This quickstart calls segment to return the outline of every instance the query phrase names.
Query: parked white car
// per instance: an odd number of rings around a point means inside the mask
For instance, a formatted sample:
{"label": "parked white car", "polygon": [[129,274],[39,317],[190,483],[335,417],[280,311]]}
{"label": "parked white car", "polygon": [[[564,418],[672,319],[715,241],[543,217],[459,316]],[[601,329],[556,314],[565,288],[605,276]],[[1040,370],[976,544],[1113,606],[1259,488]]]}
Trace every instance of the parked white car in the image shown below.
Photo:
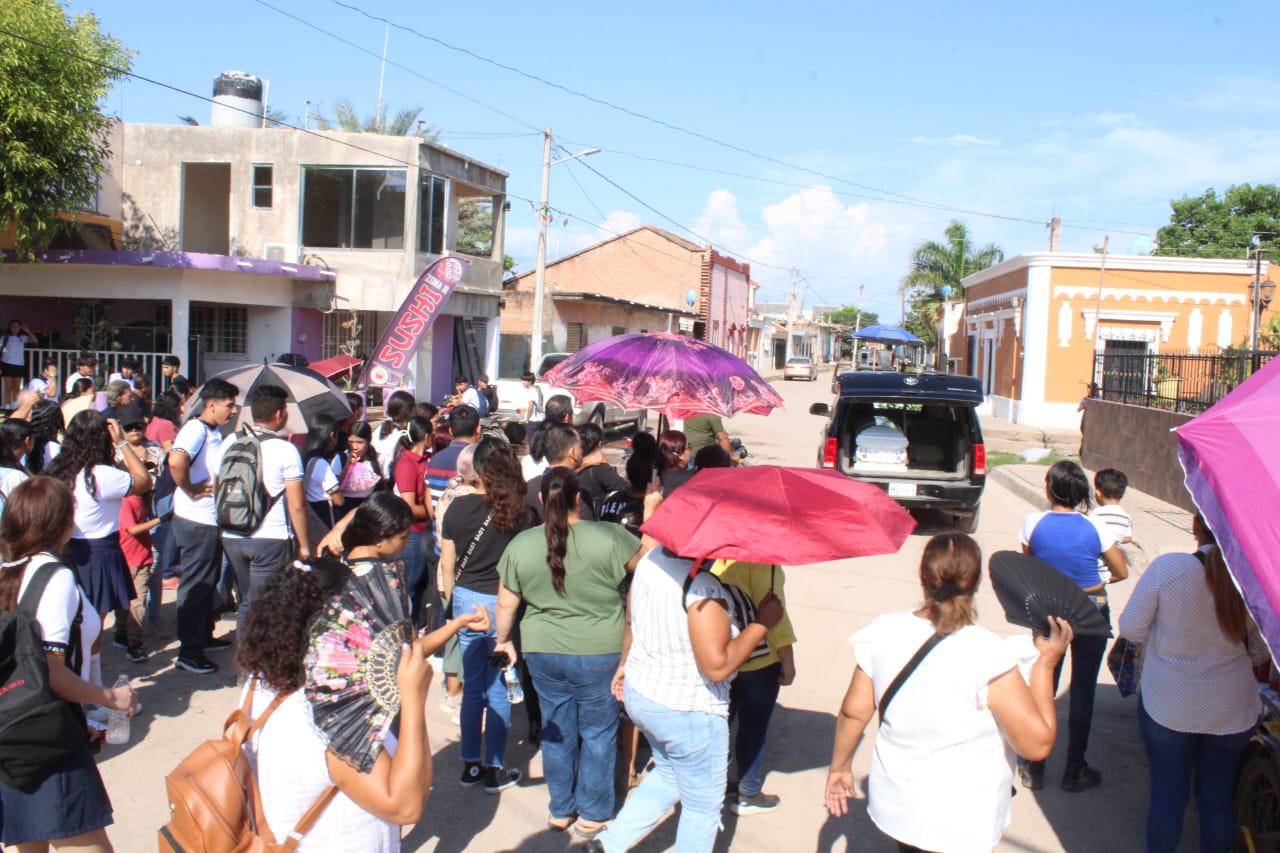
{"label": "parked white car", "polygon": [[[570,391],[550,386],[539,378],[535,384],[541,393],[544,402],[557,395],[567,395],[573,402],[573,423],[579,426],[588,423],[595,423],[603,428],[617,428],[630,427],[637,431],[643,430],[647,422],[647,410],[641,409],[626,410],[611,403],[595,401],[580,403]],[[496,383],[499,401],[498,412],[510,415],[515,413],[519,402],[525,400],[525,393],[520,378],[499,378]],[[549,353],[544,355],[535,376],[540,377],[569,357],[571,353]]]}
{"label": "parked white car", "polygon": [[810,381],[816,381],[818,374],[817,367],[812,358],[806,357],[793,357],[785,363],[783,375],[784,380],[803,379]]}

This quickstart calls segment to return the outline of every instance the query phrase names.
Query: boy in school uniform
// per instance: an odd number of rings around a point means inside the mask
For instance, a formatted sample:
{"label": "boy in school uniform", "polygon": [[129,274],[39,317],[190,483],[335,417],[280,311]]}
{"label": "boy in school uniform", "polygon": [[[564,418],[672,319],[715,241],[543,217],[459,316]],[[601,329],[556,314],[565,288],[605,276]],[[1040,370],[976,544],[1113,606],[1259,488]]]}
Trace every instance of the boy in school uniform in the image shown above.
{"label": "boy in school uniform", "polygon": [[[1131,566],[1133,562],[1131,549],[1126,546],[1134,545],[1132,519],[1120,504],[1128,487],[1128,480],[1126,475],[1118,469],[1111,468],[1098,471],[1094,479],[1096,506],[1088,515],[1104,522],[1120,546]],[[1110,579],[1110,572],[1099,559],[1099,568],[1104,584]]]}

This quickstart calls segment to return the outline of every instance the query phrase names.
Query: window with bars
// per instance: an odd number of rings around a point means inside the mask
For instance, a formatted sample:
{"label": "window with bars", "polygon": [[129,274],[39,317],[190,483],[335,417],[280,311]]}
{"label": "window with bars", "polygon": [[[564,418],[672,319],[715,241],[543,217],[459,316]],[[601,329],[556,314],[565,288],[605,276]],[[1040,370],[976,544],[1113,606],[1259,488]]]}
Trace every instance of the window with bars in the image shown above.
{"label": "window with bars", "polygon": [[323,346],[323,358],[348,353],[352,339],[357,340],[355,357],[363,358],[374,349],[377,342],[377,322],[376,313],[372,311],[338,311],[324,315]]}
{"label": "window with bars", "polygon": [[189,332],[202,338],[204,353],[216,354],[243,355],[247,352],[247,308],[240,306],[191,305]]}
{"label": "window with bars", "polygon": [[570,322],[566,324],[566,350],[571,353],[576,352],[588,344],[587,326],[583,323],[579,322]]}
{"label": "window with bars", "polygon": [[613,326],[611,329],[611,336],[614,337],[626,334],[628,330],[624,327],[618,326]]}

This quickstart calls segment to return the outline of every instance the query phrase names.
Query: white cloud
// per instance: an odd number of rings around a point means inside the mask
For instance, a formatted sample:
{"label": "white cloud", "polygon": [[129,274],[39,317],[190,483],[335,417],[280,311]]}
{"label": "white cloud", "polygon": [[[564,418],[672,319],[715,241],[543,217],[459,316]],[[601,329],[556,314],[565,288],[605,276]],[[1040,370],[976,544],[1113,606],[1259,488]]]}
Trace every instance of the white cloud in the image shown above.
{"label": "white cloud", "polygon": [[603,240],[626,233],[644,224],[642,219],[636,214],[630,211],[612,211],[598,230]]}
{"label": "white cloud", "polygon": [[1187,107],[1198,110],[1221,112],[1238,112],[1256,115],[1264,112],[1280,110],[1280,80],[1269,76],[1238,76],[1219,80],[1208,85],[1185,101]]}
{"label": "white cloud", "polygon": [[978,137],[973,135],[956,133],[945,137],[912,136],[909,141],[916,144],[951,146],[967,146],[971,145],[982,146],[996,146],[1000,144],[999,140],[988,138]]}

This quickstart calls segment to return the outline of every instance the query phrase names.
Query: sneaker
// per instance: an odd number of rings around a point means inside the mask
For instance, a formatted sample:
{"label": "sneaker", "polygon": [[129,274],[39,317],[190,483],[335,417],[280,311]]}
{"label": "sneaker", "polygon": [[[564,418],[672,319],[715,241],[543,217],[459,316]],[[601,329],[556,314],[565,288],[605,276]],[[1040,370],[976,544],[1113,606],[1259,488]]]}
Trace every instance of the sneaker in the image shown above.
{"label": "sneaker", "polygon": [[1028,790],[1038,790],[1043,788],[1045,763],[1041,762],[1018,761],[1018,773],[1022,786]]}
{"label": "sneaker", "polygon": [[118,636],[113,639],[113,645],[116,649],[127,650],[128,646],[127,639],[123,637]]}
{"label": "sneaker", "polygon": [[486,767],[485,772],[485,793],[496,794],[518,784],[522,777],[522,773],[517,769],[498,767]]}
{"label": "sneaker", "polygon": [[462,774],[460,781],[460,785],[464,787],[472,787],[483,781],[484,775],[484,769],[481,762],[466,762]]}
{"label": "sneaker", "polygon": [[780,804],[780,796],[761,793],[754,795],[747,795],[739,794],[730,800],[728,806],[730,811],[738,815],[743,816],[767,812],[777,809]]}
{"label": "sneaker", "polygon": [[126,658],[133,663],[144,663],[148,658],[148,653],[144,651],[141,646],[131,646],[126,649]]}
{"label": "sneaker", "polygon": [[1072,793],[1078,793],[1100,786],[1102,781],[1102,775],[1100,771],[1084,763],[1079,768],[1067,769],[1060,784],[1062,790]]}
{"label": "sneaker", "polygon": [[210,661],[202,655],[191,657],[179,656],[176,661],[176,667],[195,674],[211,674],[217,672],[218,668],[217,665]]}
{"label": "sneaker", "polygon": [[220,651],[234,647],[234,641],[224,638],[216,638],[210,637],[203,643],[205,651]]}

